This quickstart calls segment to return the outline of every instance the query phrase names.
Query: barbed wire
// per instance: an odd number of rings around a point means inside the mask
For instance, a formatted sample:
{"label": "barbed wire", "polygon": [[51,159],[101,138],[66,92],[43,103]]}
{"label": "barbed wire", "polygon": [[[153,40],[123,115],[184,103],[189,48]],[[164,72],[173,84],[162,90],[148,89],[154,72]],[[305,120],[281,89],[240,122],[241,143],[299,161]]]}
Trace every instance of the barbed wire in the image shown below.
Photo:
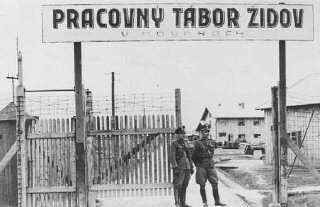
{"label": "barbed wire", "polygon": [[[164,113],[172,113],[175,109],[175,102],[173,94],[165,93],[158,94],[154,93],[150,94],[143,93],[139,94],[120,94],[115,96],[115,112],[117,115],[134,114],[148,114],[153,113],[157,114]],[[97,96],[93,98],[93,102],[92,106],[93,110],[93,114],[101,114],[112,115],[112,101],[110,96]]]}
{"label": "barbed wire", "polygon": [[[174,93],[136,93],[134,94],[119,94],[115,95],[115,109],[116,115],[163,114],[172,114],[175,109]],[[71,93],[59,95],[43,94],[40,95],[36,94],[27,94],[25,98],[26,111],[28,115],[44,118],[61,117],[70,117],[75,116],[75,96]],[[112,103],[111,96],[92,96],[92,115],[105,115],[107,116],[112,114]],[[10,103],[11,98],[0,99],[1,110]]]}

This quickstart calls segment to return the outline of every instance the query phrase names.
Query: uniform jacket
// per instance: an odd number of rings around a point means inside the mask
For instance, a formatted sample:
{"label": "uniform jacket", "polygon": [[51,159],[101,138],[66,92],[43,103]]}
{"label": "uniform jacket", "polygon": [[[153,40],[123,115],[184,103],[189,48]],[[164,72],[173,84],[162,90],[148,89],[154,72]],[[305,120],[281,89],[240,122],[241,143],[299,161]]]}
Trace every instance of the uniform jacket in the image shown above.
{"label": "uniform jacket", "polygon": [[186,169],[190,169],[193,168],[193,163],[191,157],[188,158],[188,156],[186,152],[186,148],[185,141],[181,140],[172,142],[171,147],[171,154],[170,158],[172,166],[172,168],[178,168],[182,170]]}
{"label": "uniform jacket", "polygon": [[214,166],[213,153],[214,155],[214,141],[211,139],[205,139],[203,138],[195,142],[194,147],[194,149],[192,157],[194,164],[195,162],[196,167],[211,168],[215,167]]}

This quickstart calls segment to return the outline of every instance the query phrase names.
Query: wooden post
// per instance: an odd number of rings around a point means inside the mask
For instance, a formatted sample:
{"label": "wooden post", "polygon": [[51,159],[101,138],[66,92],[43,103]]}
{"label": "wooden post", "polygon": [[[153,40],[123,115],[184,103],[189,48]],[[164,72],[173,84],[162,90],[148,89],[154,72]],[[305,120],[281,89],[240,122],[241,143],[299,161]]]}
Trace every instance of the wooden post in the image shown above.
{"label": "wooden post", "polygon": [[27,204],[27,193],[26,193],[28,173],[27,164],[27,157],[25,133],[25,123],[26,119],[25,112],[25,92],[23,84],[22,58],[20,51],[18,54],[18,68],[19,84],[16,89],[17,93],[17,111],[16,115],[17,119],[17,134],[16,132],[17,140],[17,169],[18,191],[18,207],[25,207]]}
{"label": "wooden post", "polygon": [[280,170],[281,174],[281,179],[280,184],[281,182],[280,202],[282,207],[286,207],[288,206],[287,199],[287,165],[287,143],[286,120],[286,43],[284,40],[280,40],[279,43],[279,128],[280,142],[281,162],[281,166]]}
{"label": "wooden post", "polygon": [[89,90],[87,90],[86,93],[86,125],[87,131],[90,131],[92,128],[91,117],[92,119],[92,112],[93,108],[92,101],[92,92]]}
{"label": "wooden post", "polygon": [[176,127],[178,127],[182,126],[181,108],[181,90],[179,89],[175,89],[175,107],[176,123]]}
{"label": "wooden post", "polygon": [[85,174],[86,176],[85,167],[85,145],[84,147],[85,139],[85,119],[83,94],[82,75],[82,71],[81,48],[81,42],[74,42],[74,66],[75,88],[75,94],[76,116],[76,131],[75,129],[76,135],[76,197],[77,197],[76,201],[77,207],[87,207],[87,196],[88,194],[86,185],[86,181]]}
{"label": "wooden post", "polygon": [[273,87],[271,88],[272,94],[272,110],[273,126],[272,131],[273,151],[273,167],[274,173],[273,177],[274,191],[273,198],[273,202],[278,204],[279,203],[280,193],[280,144],[278,130],[278,123],[279,125],[278,118],[278,87]]}
{"label": "wooden post", "polygon": [[314,182],[320,183],[320,175],[318,171],[302,152],[301,152],[299,148],[292,140],[288,138],[287,140],[287,144],[288,146],[292,151],[309,171],[314,178],[315,178]]}
{"label": "wooden post", "polygon": [[87,195],[87,200],[88,206],[94,206],[95,200],[95,199],[92,195],[92,193],[90,194],[89,190],[92,184],[93,168],[93,164],[94,160],[92,155],[93,147],[93,138],[92,136],[88,136],[88,132],[89,132],[94,129],[93,128],[91,120],[92,118],[92,112],[93,108],[92,101],[92,93],[90,90],[86,90],[85,94],[86,98],[85,103],[86,101],[86,108],[85,106],[86,116],[86,133],[85,131],[86,139],[85,145],[86,153],[86,164],[85,168],[86,174],[86,187],[88,188]]}

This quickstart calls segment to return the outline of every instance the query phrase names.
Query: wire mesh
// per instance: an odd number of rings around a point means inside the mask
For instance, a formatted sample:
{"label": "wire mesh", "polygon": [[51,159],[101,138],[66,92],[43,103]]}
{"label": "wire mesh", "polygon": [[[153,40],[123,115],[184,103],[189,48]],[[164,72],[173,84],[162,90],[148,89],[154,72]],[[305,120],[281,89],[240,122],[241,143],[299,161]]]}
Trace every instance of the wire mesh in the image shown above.
{"label": "wire mesh", "polygon": [[[289,138],[294,141],[296,145],[300,147],[301,152],[307,157],[310,162],[317,166],[320,166],[320,105],[314,104],[316,105],[306,105],[290,107],[287,108],[287,133]],[[290,150],[288,150],[288,164],[291,165],[295,164],[298,165],[303,165],[298,159],[294,164],[295,154]]]}

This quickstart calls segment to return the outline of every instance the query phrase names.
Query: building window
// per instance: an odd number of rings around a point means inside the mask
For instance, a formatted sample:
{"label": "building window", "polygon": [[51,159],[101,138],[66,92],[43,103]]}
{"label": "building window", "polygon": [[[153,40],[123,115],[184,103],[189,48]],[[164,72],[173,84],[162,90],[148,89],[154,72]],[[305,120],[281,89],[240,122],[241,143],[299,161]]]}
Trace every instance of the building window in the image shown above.
{"label": "building window", "polygon": [[253,123],[254,126],[258,126],[262,123],[258,120],[255,120]]}
{"label": "building window", "polygon": [[294,141],[296,145],[301,146],[302,146],[302,135],[301,131],[297,131],[289,133],[288,134],[292,141]]}
{"label": "building window", "polygon": [[221,132],[220,134],[219,132],[219,137],[226,137],[226,133],[225,132]]}
{"label": "building window", "polygon": [[244,120],[239,120],[238,122],[238,126],[245,126],[245,124]]}
{"label": "building window", "polygon": [[0,135],[0,141],[2,139],[2,135]]}
{"label": "building window", "polygon": [[254,138],[261,138],[261,134],[254,134]]}
{"label": "building window", "polygon": [[222,126],[226,126],[226,121],[221,121],[220,124]]}
{"label": "building window", "polygon": [[238,139],[245,139],[245,134],[238,134]]}

